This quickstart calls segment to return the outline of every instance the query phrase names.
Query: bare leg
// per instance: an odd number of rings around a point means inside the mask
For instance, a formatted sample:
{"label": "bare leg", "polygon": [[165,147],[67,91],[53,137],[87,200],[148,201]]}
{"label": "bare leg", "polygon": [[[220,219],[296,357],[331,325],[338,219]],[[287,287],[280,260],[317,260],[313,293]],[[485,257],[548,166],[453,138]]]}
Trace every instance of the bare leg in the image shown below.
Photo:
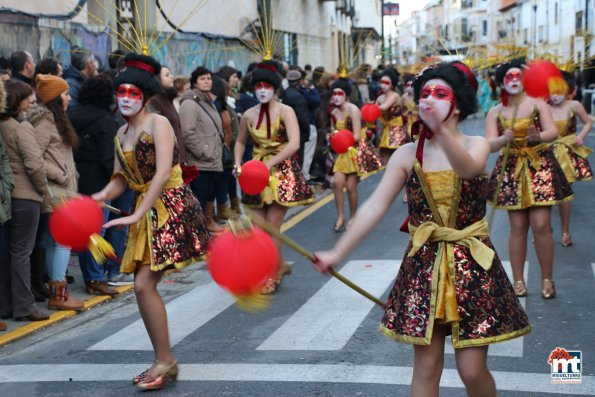
{"label": "bare leg", "polygon": [[527,248],[527,239],[529,224],[529,217],[528,210],[513,210],[508,212],[511,227],[509,239],[509,253],[514,281],[522,281]]}
{"label": "bare leg", "polygon": [[559,203],[559,208],[562,230],[562,244],[566,246],[571,244],[570,235],[570,229],[571,207],[571,202],[565,202],[560,204]]}
{"label": "bare leg", "polygon": [[540,265],[542,279],[553,279],[553,263],[554,253],[553,238],[551,230],[551,207],[533,207],[529,209],[529,215],[531,227],[535,240],[535,249]]}
{"label": "bare leg", "polygon": [[346,182],[346,175],[342,173],[335,172],[334,177],[334,194],[335,202],[337,213],[337,220],[335,225],[335,229],[342,227],[344,223],[344,195],[343,190],[345,186]]}
{"label": "bare leg", "polygon": [[[266,207],[265,214],[265,218],[267,221],[269,223],[277,229],[280,230],[284,217],[287,212],[288,208],[277,204],[273,204]],[[281,270],[282,265],[284,262],[282,255],[282,244],[280,240],[274,239],[278,249],[280,261],[279,265]]]}
{"label": "bare leg", "polygon": [[414,345],[414,367],[411,388],[411,397],[439,397],[439,384],[444,362],[444,348],[446,327],[435,325],[430,346],[422,346]]}
{"label": "bare leg", "polygon": [[359,177],[355,174],[348,174],[347,177],[346,184],[348,197],[349,211],[349,219],[348,226],[350,226],[352,221],[354,218],[357,210],[358,204],[358,190],[357,190],[359,182]]}
{"label": "bare leg", "polygon": [[494,380],[487,367],[487,358],[488,346],[481,346],[479,347],[472,347],[455,349],[455,356],[458,372],[466,388],[469,397],[496,397],[496,388]]}
{"label": "bare leg", "polygon": [[175,359],[171,351],[168,330],[167,315],[163,301],[157,290],[157,285],[161,278],[164,272],[152,272],[147,264],[140,267],[135,274],[134,285],[134,289],[140,313],[151,341],[155,354],[156,360],[162,364],[171,364]]}

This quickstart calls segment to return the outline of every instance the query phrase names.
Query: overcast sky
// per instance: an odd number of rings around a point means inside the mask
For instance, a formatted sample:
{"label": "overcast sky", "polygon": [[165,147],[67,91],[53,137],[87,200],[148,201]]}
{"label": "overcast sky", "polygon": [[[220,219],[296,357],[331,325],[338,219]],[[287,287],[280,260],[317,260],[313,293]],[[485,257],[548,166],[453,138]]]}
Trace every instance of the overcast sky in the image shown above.
{"label": "overcast sky", "polygon": [[421,9],[427,4],[429,0],[396,0],[392,1],[400,3],[400,11],[401,15],[399,18],[399,22],[409,18],[412,11]]}

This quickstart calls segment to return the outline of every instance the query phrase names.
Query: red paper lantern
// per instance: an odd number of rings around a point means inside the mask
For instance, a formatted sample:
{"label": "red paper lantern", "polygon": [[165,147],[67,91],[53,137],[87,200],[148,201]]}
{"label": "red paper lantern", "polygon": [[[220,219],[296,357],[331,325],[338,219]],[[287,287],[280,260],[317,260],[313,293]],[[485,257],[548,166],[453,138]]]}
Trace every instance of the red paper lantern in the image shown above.
{"label": "red paper lantern", "polygon": [[242,165],[240,174],[238,178],[241,189],[248,194],[253,195],[260,194],[268,184],[269,180],[269,170],[263,162],[258,160],[250,160]]}
{"label": "red paper lantern", "polygon": [[220,286],[236,296],[242,296],[259,293],[268,279],[274,277],[278,269],[279,255],[276,245],[270,236],[260,228],[254,227],[244,234],[238,235],[228,231],[214,238],[209,244],[208,269],[214,281]]}
{"label": "red paper lantern", "polygon": [[380,117],[381,113],[381,111],[379,107],[375,104],[366,104],[361,108],[361,112],[363,120],[368,123],[373,123]]}
{"label": "red paper lantern", "polygon": [[49,219],[49,229],[52,236],[58,244],[69,247],[75,251],[83,251],[87,249],[90,243],[90,239],[92,235],[100,232],[104,219],[102,210],[96,201],[86,195],[81,197],[73,198],[55,208]]}
{"label": "red paper lantern", "polygon": [[527,94],[532,97],[541,98],[545,98],[549,96],[549,85],[559,79],[563,79],[561,72],[556,65],[549,61],[539,60],[530,63],[527,69],[524,71],[522,83]]}
{"label": "red paper lantern", "polygon": [[355,140],[354,136],[352,132],[348,130],[338,130],[331,138],[331,148],[337,153],[342,154],[347,152],[350,147],[354,146]]}

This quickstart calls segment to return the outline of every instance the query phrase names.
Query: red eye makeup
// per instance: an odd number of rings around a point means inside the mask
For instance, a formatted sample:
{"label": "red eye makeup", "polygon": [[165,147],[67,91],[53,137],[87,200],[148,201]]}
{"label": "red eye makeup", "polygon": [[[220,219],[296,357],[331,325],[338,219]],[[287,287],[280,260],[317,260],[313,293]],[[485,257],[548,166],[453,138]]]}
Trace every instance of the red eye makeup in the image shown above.
{"label": "red eye makeup", "polygon": [[523,73],[518,71],[512,71],[510,72],[505,74],[504,78],[504,82],[506,83],[510,83],[516,80],[517,81],[518,81],[522,80],[523,76]]}
{"label": "red eye makeup", "polygon": [[254,90],[265,89],[273,89],[273,87],[271,84],[264,82],[257,82],[254,87],[256,89]]}
{"label": "red eye makeup", "polygon": [[143,98],[143,94],[141,90],[137,87],[133,85],[129,84],[123,84],[118,87],[117,93],[117,97],[120,98],[127,98],[137,100],[142,100]]}
{"label": "red eye makeup", "polygon": [[431,96],[438,100],[446,101],[451,102],[454,97],[454,92],[450,87],[443,85],[436,84],[432,84],[424,87],[421,92],[420,98],[425,99]]}
{"label": "red eye makeup", "polygon": [[332,92],[332,96],[339,96],[344,97],[346,93],[341,90],[335,90]]}

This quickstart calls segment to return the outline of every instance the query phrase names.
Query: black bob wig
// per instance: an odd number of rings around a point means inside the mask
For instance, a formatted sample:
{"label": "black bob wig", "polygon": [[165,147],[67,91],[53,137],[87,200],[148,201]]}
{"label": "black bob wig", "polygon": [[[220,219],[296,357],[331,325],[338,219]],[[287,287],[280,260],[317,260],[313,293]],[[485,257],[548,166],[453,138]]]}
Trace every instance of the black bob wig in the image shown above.
{"label": "black bob wig", "polygon": [[513,68],[518,68],[522,70],[525,63],[525,58],[517,58],[505,63],[499,65],[496,70],[495,75],[495,80],[498,85],[502,85],[503,83],[504,77],[508,71]]}
{"label": "black bob wig", "polygon": [[161,67],[160,63],[152,57],[135,53],[128,53],[125,57],[123,63],[124,69],[114,78],[114,86],[117,87],[122,84],[131,84],[136,86],[141,89],[145,97],[145,100],[161,92],[162,90],[161,85],[157,77],[160,73]]}
{"label": "black bob wig", "polygon": [[476,90],[465,74],[456,66],[452,63],[440,63],[427,68],[418,76],[413,81],[413,85],[415,102],[419,104],[421,89],[427,81],[434,79],[441,79],[447,82],[454,92],[457,99],[457,107],[460,112],[458,121],[463,121],[468,116],[477,112],[477,105]]}

